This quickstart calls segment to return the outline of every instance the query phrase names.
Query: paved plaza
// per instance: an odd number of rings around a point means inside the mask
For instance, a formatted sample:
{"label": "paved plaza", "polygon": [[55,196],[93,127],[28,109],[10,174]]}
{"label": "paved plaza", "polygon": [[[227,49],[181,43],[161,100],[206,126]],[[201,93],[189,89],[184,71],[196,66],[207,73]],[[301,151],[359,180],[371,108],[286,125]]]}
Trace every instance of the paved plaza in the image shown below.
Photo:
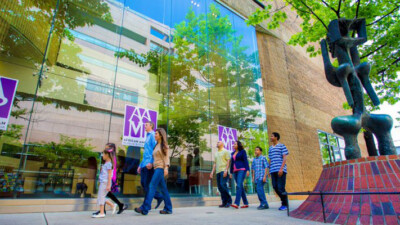
{"label": "paved plaza", "polygon": [[[174,209],[174,214],[170,215],[160,215],[158,210],[153,210],[146,216],[141,215],[136,213],[132,210],[128,210],[120,215],[109,215],[104,218],[95,219],[90,217],[92,212],[87,211],[75,212],[45,213],[8,214],[0,214],[0,224],[5,225],[85,225],[94,224],[98,225],[105,224],[109,225],[114,224],[118,224],[159,225],[173,224],[176,225],[201,225],[205,224],[209,225],[218,224],[241,225],[264,224],[288,225],[319,224],[319,223],[287,217],[287,211],[277,211],[280,205],[279,202],[270,202],[270,209],[261,211],[256,209],[257,205],[252,205],[247,209],[232,209],[234,208],[222,209],[214,206],[198,207],[187,207]],[[303,201],[290,201],[292,209],[297,208]]]}

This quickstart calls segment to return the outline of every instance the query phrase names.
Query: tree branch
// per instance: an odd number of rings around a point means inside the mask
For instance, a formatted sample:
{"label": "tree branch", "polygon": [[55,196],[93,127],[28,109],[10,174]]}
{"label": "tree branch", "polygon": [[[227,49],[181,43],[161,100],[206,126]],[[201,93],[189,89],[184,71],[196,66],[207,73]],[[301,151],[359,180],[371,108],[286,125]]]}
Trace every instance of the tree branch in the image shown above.
{"label": "tree branch", "polygon": [[321,18],[317,16],[311,8],[302,0],[299,1],[309,10],[309,12],[313,15],[320,21],[327,31],[328,31],[328,28]]}
{"label": "tree branch", "polygon": [[331,9],[331,10],[335,12],[336,15],[338,15],[338,11],[337,11],[325,1],[323,0],[321,0],[323,3],[325,5]]}
{"label": "tree branch", "polygon": [[[359,8],[361,0],[357,0],[357,4],[356,11],[355,19],[359,18],[358,17]],[[356,31],[357,30],[353,30],[352,35],[353,39],[355,37]]]}
{"label": "tree branch", "polygon": [[339,0],[337,12],[338,19],[340,19],[340,13],[342,0]]}
{"label": "tree branch", "polygon": [[396,7],[388,13],[377,20],[371,23],[366,25],[367,26],[373,25],[377,23],[386,17],[393,13],[398,9],[400,8],[400,5]]}
{"label": "tree branch", "polygon": [[305,13],[311,13],[307,11],[305,11],[303,10],[298,8],[295,6],[290,2],[288,2],[290,5],[298,11]]}
{"label": "tree branch", "polygon": [[387,43],[386,43],[382,45],[377,48],[373,51],[368,53],[369,54],[364,55],[361,57],[359,58],[361,59],[365,58],[373,54],[381,49],[387,45]]}
{"label": "tree branch", "polygon": [[399,62],[400,62],[400,57],[398,58],[387,66],[386,67],[386,68],[381,70],[376,73],[378,74],[382,74],[386,71],[393,65]]}
{"label": "tree branch", "polygon": [[356,12],[355,19],[357,19],[358,18],[359,8],[361,0],[358,0],[357,3]]}

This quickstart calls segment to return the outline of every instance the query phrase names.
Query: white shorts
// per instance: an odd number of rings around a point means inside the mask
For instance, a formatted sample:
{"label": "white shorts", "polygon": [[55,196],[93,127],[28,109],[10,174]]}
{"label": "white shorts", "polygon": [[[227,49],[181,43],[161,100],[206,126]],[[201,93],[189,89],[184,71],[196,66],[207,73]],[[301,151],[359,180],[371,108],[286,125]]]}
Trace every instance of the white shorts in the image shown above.
{"label": "white shorts", "polygon": [[107,187],[107,183],[100,183],[99,186],[98,191],[97,204],[100,205],[105,205],[106,200],[106,196],[108,192],[106,189]]}

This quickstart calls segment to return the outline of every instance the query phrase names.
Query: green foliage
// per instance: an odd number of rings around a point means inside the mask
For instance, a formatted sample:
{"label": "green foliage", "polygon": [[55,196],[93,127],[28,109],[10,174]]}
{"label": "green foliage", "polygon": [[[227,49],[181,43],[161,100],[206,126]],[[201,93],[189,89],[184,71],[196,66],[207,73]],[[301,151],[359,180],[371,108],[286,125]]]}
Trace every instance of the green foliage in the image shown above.
{"label": "green foliage", "polygon": [[82,139],[72,138],[64,135],[60,135],[60,139],[59,143],[51,142],[47,142],[37,143],[33,149],[32,153],[40,157],[44,162],[58,163],[59,165],[76,166],[83,167],[87,166],[87,162],[88,158],[93,157],[98,161],[98,153],[91,151],[95,148],[87,143],[91,139]]}
{"label": "green foliage", "polygon": [[[79,0],[60,0],[60,3],[58,9],[54,28],[54,32],[61,37],[66,37],[70,40],[74,40],[72,36],[65,28],[74,29],[78,27],[90,26],[94,24],[94,18],[100,18],[110,23],[113,22],[108,3],[100,0],[87,0],[83,1]],[[24,4],[26,8],[26,16],[30,16],[33,18],[38,18],[40,22],[43,18],[44,20],[43,15],[53,15],[54,11],[56,7],[57,1],[29,0],[23,0]]]}
{"label": "green foliage", "polygon": [[5,137],[7,137],[7,143],[12,144],[19,144],[19,140],[21,139],[22,135],[22,131],[23,125],[11,124],[9,124],[6,131],[0,130],[0,138]]}
{"label": "green foliage", "polygon": [[[20,141],[22,137],[22,130],[24,126],[23,125],[13,124],[9,124],[6,130],[5,131],[1,130],[0,131],[0,138],[6,137],[7,141],[6,142],[10,144],[14,144],[16,145],[20,144]],[[13,102],[13,107],[10,116],[16,118],[16,119],[20,118],[25,119],[24,117],[27,113],[27,109],[21,109],[19,105],[18,104],[20,100],[16,98],[15,98]]]}
{"label": "green foliage", "polygon": [[[83,67],[82,62],[78,55],[82,51],[79,46],[73,43],[74,37],[70,31],[79,27],[92,26],[97,18],[109,23],[113,22],[108,3],[102,0],[28,0],[22,0],[20,1],[9,1],[9,3],[2,5],[1,15],[0,19],[14,29],[7,29],[6,37],[5,41],[0,41],[0,49],[2,54],[19,58],[23,58],[31,64],[24,65],[29,68],[31,66],[36,68],[34,76],[38,75],[42,64],[44,51],[47,41],[51,41],[48,50],[47,60],[44,65],[44,70],[39,81],[40,85],[39,94],[35,100],[40,102],[45,105],[50,104],[55,104],[56,108],[60,108],[68,110],[72,107],[80,111],[95,111],[95,107],[63,100],[68,99],[80,99],[79,95],[84,92],[84,86],[80,78],[85,77],[87,73],[87,69],[79,70]],[[20,109],[17,104],[13,105],[19,109],[11,111],[13,117],[27,119],[22,116],[29,112],[25,109]],[[72,68],[67,65],[62,65],[71,72],[75,70],[75,73],[67,73],[65,69],[60,69],[60,65],[54,65],[56,57],[60,63],[60,56],[64,61],[68,61]],[[18,92],[18,95],[22,96],[22,100],[32,100],[33,95]],[[55,12],[53,31],[51,39],[47,39]],[[59,48],[62,41],[64,48]],[[22,27],[21,23],[25,23]],[[57,8],[57,1],[59,4]]]}
{"label": "green foliage", "polygon": [[255,148],[258,146],[262,148],[263,150],[263,155],[269,156],[268,155],[268,151],[269,147],[268,140],[268,135],[267,131],[265,131],[257,129],[250,129],[243,133],[242,132],[242,136],[238,138],[243,141],[249,158],[254,158],[255,156]]}
{"label": "green foliage", "polygon": [[349,102],[344,102],[342,106],[344,108],[342,109],[348,110],[352,110],[351,106],[347,103]]}
{"label": "green foliage", "polygon": [[[359,48],[361,59],[363,61],[367,61],[371,64],[371,68],[370,78],[382,103],[387,102],[392,105],[400,100],[400,80],[398,76],[400,72],[400,4],[399,0],[369,1],[363,1],[359,0],[353,1],[331,0],[284,0],[285,5],[278,9],[273,9],[272,4],[274,4],[272,0],[264,0],[263,2],[267,5],[265,10],[258,9],[247,19],[247,24],[256,25],[267,19],[268,30],[278,28],[281,23],[286,21],[287,17],[281,14],[287,14],[281,10],[289,6],[302,20],[300,25],[302,30],[291,37],[289,44],[296,45],[305,46],[311,58],[320,54],[320,48],[314,48],[315,44],[326,37],[327,27],[330,21],[339,18],[366,18],[367,33],[369,41]],[[366,102],[370,109],[377,109],[372,104],[370,100]]]}

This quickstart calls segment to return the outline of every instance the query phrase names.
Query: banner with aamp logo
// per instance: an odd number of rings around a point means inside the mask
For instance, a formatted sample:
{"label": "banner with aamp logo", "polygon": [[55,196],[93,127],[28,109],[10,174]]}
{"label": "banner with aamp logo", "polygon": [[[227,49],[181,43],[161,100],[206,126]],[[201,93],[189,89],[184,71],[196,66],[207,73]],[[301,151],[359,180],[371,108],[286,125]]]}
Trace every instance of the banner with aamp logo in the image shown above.
{"label": "banner with aamp logo", "polygon": [[157,127],[157,119],[158,113],[155,111],[130,105],[126,105],[125,108],[124,124],[123,133],[123,138],[122,143],[123,145],[139,147],[144,147],[146,137],[145,124],[147,121],[151,121],[155,124],[154,129],[158,128]]}
{"label": "banner with aamp logo", "polygon": [[234,151],[233,147],[234,143],[237,139],[237,130],[233,128],[218,125],[218,140],[223,142],[225,147],[228,151]]}
{"label": "banner with aamp logo", "polygon": [[0,77],[0,130],[6,130],[7,128],[10,115],[13,104],[13,102],[17,88],[18,84],[18,80],[12,79],[5,77]]}

